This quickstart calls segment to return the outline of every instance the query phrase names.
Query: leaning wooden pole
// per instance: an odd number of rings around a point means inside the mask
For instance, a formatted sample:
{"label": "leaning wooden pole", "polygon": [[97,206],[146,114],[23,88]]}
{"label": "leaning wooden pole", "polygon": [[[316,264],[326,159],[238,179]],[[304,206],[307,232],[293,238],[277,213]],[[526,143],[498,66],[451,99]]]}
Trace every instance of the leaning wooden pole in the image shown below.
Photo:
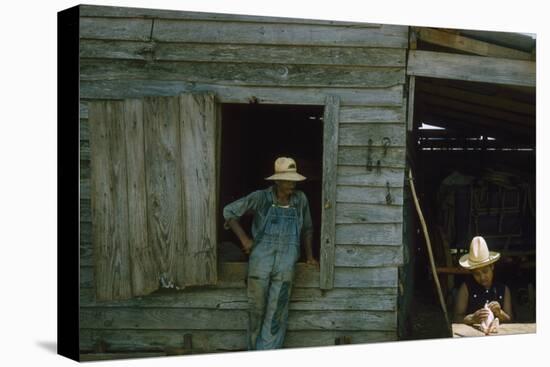
{"label": "leaning wooden pole", "polygon": [[451,325],[443,295],[437,273],[433,255],[431,243],[426,223],[420,207],[419,201],[416,192],[413,180],[412,169],[409,169],[409,182],[415,205],[421,224],[426,242],[432,273],[435,282],[436,288],[441,306],[444,313],[448,331],[452,335]]}

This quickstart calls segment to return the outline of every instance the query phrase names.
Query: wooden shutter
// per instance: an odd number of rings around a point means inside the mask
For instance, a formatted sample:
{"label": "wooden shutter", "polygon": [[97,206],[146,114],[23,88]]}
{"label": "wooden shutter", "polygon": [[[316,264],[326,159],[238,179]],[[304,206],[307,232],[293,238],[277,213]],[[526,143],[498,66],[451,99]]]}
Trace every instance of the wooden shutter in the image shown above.
{"label": "wooden shutter", "polygon": [[91,198],[92,220],[92,238],[94,249],[96,292],[97,298],[101,300],[118,299],[124,299],[132,296],[129,246],[127,176],[125,136],[124,127],[124,103],[112,101],[90,103],[89,110],[91,162]]}
{"label": "wooden shutter", "polygon": [[217,241],[216,220],[218,216],[217,203],[217,125],[217,114],[214,95],[210,94],[185,94],[180,96],[181,130],[181,160],[183,176],[183,206],[186,219],[185,223],[186,243],[183,259],[184,285],[203,285],[217,283]]}
{"label": "wooden shutter", "polygon": [[148,294],[158,288],[160,278],[178,287],[212,284],[217,282],[216,235],[217,190],[217,117],[214,96],[209,94],[187,95],[173,97],[148,97],[142,100],[90,102],[90,131],[93,239],[95,264],[96,296],[99,300],[122,299]]}
{"label": "wooden shutter", "polygon": [[336,193],[337,171],[338,143],[339,107],[340,102],[338,97],[334,96],[329,96],[326,100],[323,121],[323,168],[322,201],[321,249],[320,262],[320,289],[333,289],[334,277],[335,230],[336,218]]}

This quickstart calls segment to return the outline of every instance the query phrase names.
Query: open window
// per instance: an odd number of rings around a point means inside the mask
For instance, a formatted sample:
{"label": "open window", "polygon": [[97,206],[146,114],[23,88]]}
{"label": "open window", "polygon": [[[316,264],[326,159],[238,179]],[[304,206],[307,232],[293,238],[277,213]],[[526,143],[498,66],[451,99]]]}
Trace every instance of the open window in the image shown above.
{"label": "open window", "polygon": [[[297,162],[298,172],[306,176],[307,180],[297,183],[297,189],[305,193],[309,202],[314,229],[313,248],[314,256],[319,260],[320,250],[321,206],[323,158],[323,106],[239,104],[223,104],[221,108],[221,123],[220,186],[219,203],[220,211],[227,204],[256,190],[267,188],[274,183],[264,179],[273,174],[273,163],[277,157],[286,156],[294,158]],[[232,231],[223,229],[223,217],[218,214],[218,237],[219,241],[218,254],[219,262],[246,262],[247,258],[240,249],[239,241]],[[252,215],[244,215],[239,222],[249,234],[252,221]],[[298,261],[305,261],[305,255],[302,247],[302,255]]]}

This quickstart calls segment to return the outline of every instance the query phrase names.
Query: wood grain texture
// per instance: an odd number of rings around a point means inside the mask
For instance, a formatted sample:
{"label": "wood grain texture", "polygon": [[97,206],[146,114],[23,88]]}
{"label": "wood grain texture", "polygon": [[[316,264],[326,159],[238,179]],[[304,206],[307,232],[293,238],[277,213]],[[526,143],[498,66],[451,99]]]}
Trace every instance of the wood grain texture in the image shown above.
{"label": "wood grain texture", "polygon": [[510,59],[531,60],[532,56],[530,53],[486,42],[439,30],[433,28],[419,27],[417,30],[417,34],[419,39],[425,42],[474,54],[482,56]]}
{"label": "wood grain texture", "polygon": [[144,41],[150,40],[151,33],[153,22],[151,19],[124,19],[102,18],[92,18],[80,17],[80,39],[114,39],[121,40]]}
{"label": "wood grain texture", "polygon": [[184,221],[181,202],[182,194],[182,178],[180,162],[179,111],[179,99],[175,97],[149,97],[144,99],[144,130],[147,200],[148,220],[147,224],[149,240],[152,244],[154,255],[158,262],[160,274],[168,281],[181,286],[184,278],[183,262],[185,229],[182,225]]}
{"label": "wood grain texture", "polygon": [[345,65],[395,67],[405,67],[406,49],[355,47],[334,47],[320,46],[316,47],[272,45],[214,44],[138,42],[103,40],[82,40],[80,44],[80,58],[143,60],[170,61],[222,62],[247,63],[296,64],[313,65]]}
{"label": "wood grain texture", "polygon": [[388,147],[404,147],[406,139],[405,128],[405,124],[396,124],[390,123],[386,124],[366,123],[359,124],[340,124],[339,141],[339,146],[367,146],[370,138],[372,142],[372,146],[384,146],[384,142],[385,138],[389,139],[389,143]]}
{"label": "wood grain texture", "polygon": [[403,264],[403,251],[401,246],[381,246],[337,245],[335,251],[335,265],[345,267],[368,267],[399,266]]}
{"label": "wood grain texture", "polygon": [[[90,309],[81,307],[80,314],[80,324],[82,328],[92,328],[100,326],[104,328],[115,329],[152,329],[175,330],[183,329],[196,330],[218,330],[222,324],[224,330],[246,330],[248,319],[247,312],[242,310],[213,310],[191,309],[149,308],[142,309],[126,308],[106,308],[102,309],[96,308]],[[393,331],[396,326],[396,313],[389,311],[298,311],[289,313],[288,330],[380,330]]]}
{"label": "wood grain texture", "polygon": [[142,100],[124,100],[124,121],[125,141],[127,156],[127,170],[128,210],[129,252],[131,263],[131,277],[133,296],[147,295],[159,287],[159,276],[160,270],[154,256],[154,250],[152,244],[149,240],[147,228],[147,214],[146,171],[144,149],[144,117],[143,112],[144,108]]}
{"label": "wood grain texture", "polygon": [[181,147],[180,159],[183,182],[183,189],[182,204],[184,209],[185,247],[182,256],[184,276],[183,281],[183,286],[215,284],[217,280],[217,234],[216,221],[212,219],[217,217],[217,171],[216,167],[217,151],[217,129],[218,125],[214,95],[210,94],[184,94],[179,97],[180,120],[179,124]]}
{"label": "wood grain texture", "polygon": [[340,66],[280,64],[267,64],[251,63],[247,64],[231,63],[219,63],[159,61],[151,62],[132,60],[110,60],[106,62],[100,59],[81,59],[80,64],[80,81],[86,81],[135,79],[144,80],[152,79],[157,80],[205,83],[217,83],[229,85],[269,86],[346,87],[362,87],[383,88],[403,84],[405,79],[405,68],[382,67]]}
{"label": "wood grain texture", "polygon": [[254,23],[273,23],[296,24],[308,24],[327,25],[348,26],[368,28],[380,28],[381,24],[358,22],[307,19],[297,18],[263,16],[217,13],[199,12],[142,8],[124,7],[101,6],[91,5],[80,5],[80,16],[85,17],[126,18],[142,18],[149,19],[154,18],[180,20],[193,20],[197,21],[201,20],[216,21],[232,21]]}
{"label": "wood grain texture", "polygon": [[326,102],[324,111],[323,126],[323,173],[321,211],[322,222],[320,239],[321,243],[320,248],[320,281],[321,289],[332,289],[334,281],[334,254],[336,211],[336,186],[338,147],[339,123],[339,114],[340,102],[338,98],[334,96],[328,96]]}
{"label": "wood grain texture", "polygon": [[167,20],[161,19],[155,21],[155,26],[152,35],[153,40],[163,42],[185,42],[235,44],[269,44],[292,45],[329,46],[406,48],[408,41],[408,27],[402,26],[384,25],[378,28],[362,28],[316,25],[290,24],[278,24],[274,23],[260,24],[240,22],[233,22],[197,21],[191,20],[187,21]]}
{"label": "wood grain texture", "polygon": [[414,76],[410,76],[409,79],[409,86],[408,99],[407,122],[407,131],[413,131],[414,127],[414,103],[415,97],[416,81],[416,77]]}
{"label": "wood grain texture", "polygon": [[406,110],[404,105],[399,107],[344,107],[340,109],[340,123],[372,123],[376,122],[383,123],[403,123],[405,119]]}
{"label": "wood grain texture", "polygon": [[370,223],[366,224],[338,224],[336,227],[336,244],[375,245],[402,246],[402,223],[392,223],[388,224],[382,223]]}
{"label": "wood grain texture", "polygon": [[338,164],[345,166],[356,166],[367,167],[369,155],[372,163],[372,169],[376,169],[379,160],[380,164],[380,167],[395,168],[405,168],[405,159],[406,149],[403,147],[390,147],[386,149],[379,147],[372,146],[369,151],[368,143],[364,146],[339,146]]}
{"label": "wood grain texture", "polygon": [[338,203],[336,206],[336,224],[349,224],[372,223],[401,223],[403,219],[403,213],[402,206],[392,205],[379,205],[356,203]]}
{"label": "wood grain texture", "polygon": [[453,54],[449,54],[438,52],[414,50],[410,50],[409,54],[407,70],[407,75],[470,81],[522,86],[535,87],[536,83],[536,63],[532,61],[502,59],[491,57],[474,56]]}
{"label": "wood grain texture", "polygon": [[[234,310],[247,310],[248,305],[246,288],[204,288],[188,289],[181,291],[162,291],[146,297],[136,297],[127,300],[109,301],[96,301],[94,291],[86,288],[80,291],[80,305],[87,308],[100,307],[119,308],[123,307],[132,308],[189,308]],[[323,291],[313,288],[293,288],[290,303],[290,310],[360,310],[395,311],[397,294],[395,288],[368,288],[346,289],[336,288],[329,291]]]}
{"label": "wood grain texture", "polygon": [[[334,288],[378,288],[397,287],[397,268],[393,267],[377,268],[359,268],[337,267],[334,270]],[[217,287],[224,288],[233,288],[246,287],[245,282],[247,263],[221,263],[219,266],[219,279]],[[320,280],[319,271],[307,266],[303,263],[298,263],[296,268],[294,288],[320,288]]]}
{"label": "wood grain texture", "polygon": [[[167,348],[181,348],[183,341],[183,335],[192,333],[193,349],[200,352],[233,351],[246,350],[246,331],[242,330],[227,331],[221,330],[143,330],[121,329],[81,329],[80,344],[80,351],[92,351],[95,344],[100,340],[106,341],[112,350],[123,351],[150,350],[163,351]],[[343,330],[339,331],[319,330],[288,331],[285,338],[284,347],[289,348],[321,346],[330,346],[335,344],[335,339],[342,336],[351,336],[352,344],[372,343],[397,340],[396,331],[363,331]]]}
{"label": "wood grain texture", "polygon": [[338,166],[338,185],[363,186],[369,186],[386,187],[388,183],[391,189],[392,186],[396,188],[401,187],[402,188],[404,184],[404,170],[402,169],[387,168],[375,169],[368,171],[366,167],[350,166]]}
{"label": "wood grain texture", "polygon": [[[337,202],[348,203],[355,203],[378,204],[387,205],[386,198],[388,191],[386,187],[351,186],[339,185],[337,189]],[[403,205],[403,189],[400,187],[390,187],[390,193],[393,199],[392,205]]]}
{"label": "wood grain texture", "polygon": [[[221,103],[248,103],[255,98],[259,103],[280,104],[324,105],[326,95],[338,95],[341,100],[341,105],[366,106],[394,106],[401,105],[403,89],[402,85],[383,88],[332,88],[328,87],[312,88],[301,88],[278,86],[264,87],[252,86],[248,87],[231,85],[200,83],[194,83],[183,81],[167,80],[163,81],[151,79],[147,80],[140,79],[132,80],[123,80],[99,81],[80,81],[81,98],[96,99],[107,99],[140,98],[151,95],[170,96],[188,92],[213,92]],[[83,139],[85,125],[81,130],[81,139]]]}
{"label": "wood grain texture", "polygon": [[127,177],[126,154],[125,145],[119,142],[124,141],[123,106],[122,102],[98,102],[90,105],[90,124],[91,170],[92,174],[91,189],[91,204],[93,231],[91,238],[93,239],[96,288],[98,299],[124,299],[132,296],[131,281],[131,272],[129,252]]}

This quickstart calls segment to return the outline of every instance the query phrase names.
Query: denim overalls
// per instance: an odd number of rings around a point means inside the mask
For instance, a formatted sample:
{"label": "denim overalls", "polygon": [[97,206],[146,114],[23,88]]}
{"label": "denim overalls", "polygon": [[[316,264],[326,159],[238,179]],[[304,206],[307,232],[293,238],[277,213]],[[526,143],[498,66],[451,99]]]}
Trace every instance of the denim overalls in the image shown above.
{"label": "denim overalls", "polygon": [[270,195],[271,205],[263,221],[263,228],[256,236],[249,259],[248,276],[248,294],[249,314],[248,337],[248,349],[271,349],[280,348],[284,341],[288,318],[288,311],[295,266],[300,254],[300,237],[301,219],[296,208],[292,203],[287,207],[276,206],[274,196]]}

